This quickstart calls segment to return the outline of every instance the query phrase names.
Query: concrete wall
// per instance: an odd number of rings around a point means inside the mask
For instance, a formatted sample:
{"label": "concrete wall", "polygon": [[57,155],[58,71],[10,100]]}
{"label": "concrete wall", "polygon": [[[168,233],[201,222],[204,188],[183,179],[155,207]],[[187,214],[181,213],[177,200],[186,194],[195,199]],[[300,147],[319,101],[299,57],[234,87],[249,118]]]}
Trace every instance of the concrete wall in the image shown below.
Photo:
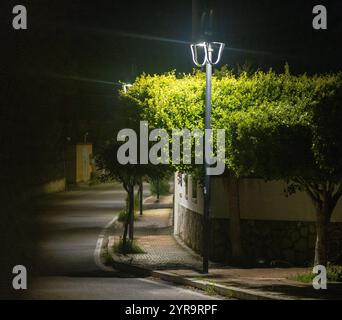
{"label": "concrete wall", "polygon": [[[294,221],[315,221],[315,209],[309,198],[305,192],[299,192],[288,197],[285,196],[284,190],[286,186],[285,182],[279,181],[266,182],[260,179],[242,179],[239,181],[240,205],[240,215],[242,219]],[[211,180],[212,185],[211,194],[211,218],[218,218],[229,219],[229,192],[226,185],[227,181],[221,177],[213,177]],[[198,197],[197,201],[185,196],[185,183],[179,185],[177,177],[175,180],[175,202],[195,212],[202,214],[203,210],[203,201],[202,192],[198,186]],[[334,222],[342,222],[342,201],[340,200],[335,209],[331,221]],[[191,191],[194,187],[190,177],[188,187],[188,194],[191,195]]]}
{"label": "concrete wall", "polygon": [[76,147],[76,183],[85,182],[89,181],[91,177],[92,171],[91,157],[93,152],[92,144],[77,144]]}
{"label": "concrete wall", "polygon": [[88,182],[91,178],[93,170],[92,156],[93,152],[93,148],[92,144],[84,144],[80,143],[75,145],[68,145],[66,152],[66,159],[65,166],[67,181],[68,184],[75,184],[84,182]]}
{"label": "concrete wall", "polygon": [[[284,193],[285,183],[279,181],[267,183],[259,179],[244,179],[239,182],[239,201],[241,220],[241,239],[245,261],[248,265],[254,265],[259,260],[264,260],[269,262],[273,260],[283,260],[295,265],[306,265],[313,261],[316,229],[314,220],[314,209],[306,193],[298,193],[287,198]],[[214,261],[229,263],[231,258],[230,231],[229,212],[234,208],[235,192],[225,179],[216,176],[212,181],[211,223],[210,246],[210,258]],[[201,252],[202,242],[202,225],[203,197],[200,189],[196,200],[191,198],[193,185],[190,178],[187,184],[187,192],[183,174],[182,180],[176,175],[175,180],[174,233],[180,236],[184,242],[197,252]],[[329,256],[332,261],[342,261],[342,209],[340,201],[333,215],[329,233],[330,241]]]}

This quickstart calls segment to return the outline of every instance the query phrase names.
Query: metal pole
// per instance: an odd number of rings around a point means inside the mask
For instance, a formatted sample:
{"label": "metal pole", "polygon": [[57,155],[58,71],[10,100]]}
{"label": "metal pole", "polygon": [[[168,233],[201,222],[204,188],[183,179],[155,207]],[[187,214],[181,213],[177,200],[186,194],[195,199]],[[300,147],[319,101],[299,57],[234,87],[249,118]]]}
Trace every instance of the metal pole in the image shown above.
{"label": "metal pole", "polygon": [[[211,105],[211,93],[212,65],[216,65],[220,60],[225,44],[220,42],[213,42],[211,43],[204,42],[190,45],[193,61],[198,68],[206,65],[206,87],[205,110],[205,129],[210,129]],[[211,151],[210,144],[210,134],[207,138],[205,134],[204,155],[204,207],[202,223],[202,239],[203,273],[208,273],[209,261],[209,256],[210,230],[210,176],[208,175],[208,171],[210,164],[208,162]],[[197,50],[202,47],[204,50],[204,58],[202,62],[198,62],[198,54]],[[218,52],[216,61],[212,61],[213,45],[218,47]]]}
{"label": "metal pole", "polygon": [[[209,263],[209,253],[210,231],[210,177],[207,172],[209,165],[207,158],[209,155],[210,150],[209,139],[205,139],[205,143],[204,164],[204,202],[203,225],[202,243],[203,249],[203,273],[208,273]],[[206,92],[205,115],[205,129],[210,129],[211,107],[211,86],[212,70],[212,66],[210,62],[212,58],[212,48],[210,44],[208,44],[208,55],[209,61],[206,62]]]}

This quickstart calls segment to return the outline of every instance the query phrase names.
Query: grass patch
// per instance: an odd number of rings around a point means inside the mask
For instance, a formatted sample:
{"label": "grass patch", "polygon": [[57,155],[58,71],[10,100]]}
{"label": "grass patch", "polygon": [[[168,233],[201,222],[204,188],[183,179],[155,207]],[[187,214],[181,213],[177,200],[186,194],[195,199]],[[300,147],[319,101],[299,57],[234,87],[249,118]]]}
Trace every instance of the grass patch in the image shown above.
{"label": "grass patch", "polygon": [[[336,265],[328,264],[327,271],[327,281],[330,282],[342,282],[342,266]],[[293,280],[305,283],[312,283],[313,279],[318,275],[311,272],[306,272],[297,275],[291,278],[291,280]]]}
{"label": "grass patch", "polygon": [[304,283],[312,283],[313,280],[316,275],[311,272],[306,272],[308,273],[304,273],[296,275],[290,278],[292,280]]}
{"label": "grass patch", "polygon": [[[127,220],[128,214],[129,214],[127,210],[121,210],[119,213],[118,217],[118,221],[121,222],[125,222]],[[134,215],[134,221],[138,220],[138,215],[136,212]]]}
{"label": "grass patch", "polygon": [[206,286],[205,290],[204,290],[207,295],[213,296],[218,295],[218,293],[215,287],[211,285],[207,285],[209,286]]}
{"label": "grass patch", "polygon": [[109,266],[111,266],[113,263],[113,259],[111,255],[109,254],[108,250],[104,250],[106,251],[101,255],[101,259],[104,265]]}
{"label": "grass patch", "polygon": [[114,253],[123,254],[140,254],[145,253],[144,251],[135,241],[127,240],[125,245],[124,245],[122,240],[121,239],[118,243],[114,244],[113,251]]}

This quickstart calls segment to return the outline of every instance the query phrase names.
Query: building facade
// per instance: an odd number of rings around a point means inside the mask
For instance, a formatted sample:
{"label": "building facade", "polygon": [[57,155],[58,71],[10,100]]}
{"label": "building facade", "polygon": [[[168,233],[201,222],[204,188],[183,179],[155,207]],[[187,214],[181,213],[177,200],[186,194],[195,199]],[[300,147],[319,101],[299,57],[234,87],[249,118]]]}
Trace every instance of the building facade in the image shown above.
{"label": "building facade", "polygon": [[[211,210],[210,214],[211,230],[209,241],[210,245],[210,259],[217,262],[231,263],[233,258],[234,242],[236,238],[235,232],[238,228],[243,260],[248,265],[268,264],[295,265],[309,265],[313,262],[316,233],[315,220],[315,209],[308,196],[303,191],[287,197],[284,191],[286,185],[283,181],[266,182],[261,179],[238,179],[223,177],[211,177]],[[174,200],[174,233],[180,237],[188,246],[200,253],[202,245],[202,227],[203,197],[201,188],[190,176],[175,174]],[[342,255],[342,202],[340,201],[334,211],[329,229],[329,258],[333,261],[341,261]],[[236,212],[240,218],[236,227],[236,220],[232,226]]]}

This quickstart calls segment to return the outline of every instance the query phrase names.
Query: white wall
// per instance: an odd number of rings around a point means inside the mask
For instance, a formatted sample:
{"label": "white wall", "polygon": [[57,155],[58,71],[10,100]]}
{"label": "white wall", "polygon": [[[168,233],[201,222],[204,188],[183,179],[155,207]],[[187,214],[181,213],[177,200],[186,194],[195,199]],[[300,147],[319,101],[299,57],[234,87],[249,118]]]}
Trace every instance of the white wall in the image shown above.
{"label": "white wall", "polygon": [[[302,191],[288,197],[285,196],[284,189],[286,186],[285,182],[279,181],[265,182],[260,179],[241,179],[239,184],[240,200],[240,213],[242,219],[269,220],[302,221],[315,221],[314,208],[308,196]],[[228,205],[229,201],[228,192],[225,186],[225,180],[221,177],[212,177],[211,181],[212,185],[211,190],[211,218],[229,218]],[[175,223],[177,218],[177,210],[178,204],[195,212],[203,213],[203,196],[202,191],[198,186],[198,197],[195,202],[191,197],[193,187],[191,179],[189,177],[188,190],[188,197],[185,196],[185,190],[184,175],[182,175],[182,184],[179,183],[178,175],[175,173]],[[332,219],[333,222],[342,222],[342,201],[340,200],[333,214]]]}
{"label": "white wall", "polygon": [[[174,176],[174,228],[175,226],[174,233],[179,235],[180,230],[176,230],[179,225],[178,220],[179,216],[178,211],[178,206],[180,205],[191,210],[200,214],[202,214],[203,210],[203,193],[199,185],[194,186],[190,177],[189,176],[188,183],[188,196],[186,196],[185,187],[185,182],[184,180],[185,176],[183,173],[180,177],[177,172]],[[197,199],[191,199],[192,192],[192,188],[197,187]]]}

